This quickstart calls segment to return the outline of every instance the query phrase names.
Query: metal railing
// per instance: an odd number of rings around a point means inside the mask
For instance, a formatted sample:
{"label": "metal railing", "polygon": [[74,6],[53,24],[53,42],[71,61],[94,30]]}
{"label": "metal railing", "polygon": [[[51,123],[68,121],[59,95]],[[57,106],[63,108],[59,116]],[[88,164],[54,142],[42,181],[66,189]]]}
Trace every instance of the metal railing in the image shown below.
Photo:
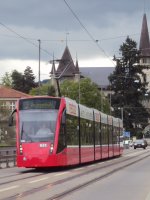
{"label": "metal railing", "polygon": [[13,167],[16,166],[16,150],[0,150],[0,169],[5,168]]}

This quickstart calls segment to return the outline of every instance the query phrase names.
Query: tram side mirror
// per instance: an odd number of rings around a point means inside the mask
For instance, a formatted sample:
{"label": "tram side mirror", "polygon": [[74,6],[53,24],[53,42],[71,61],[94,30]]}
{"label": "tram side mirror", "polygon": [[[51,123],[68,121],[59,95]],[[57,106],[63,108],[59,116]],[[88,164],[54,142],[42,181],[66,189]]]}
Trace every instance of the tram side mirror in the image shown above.
{"label": "tram side mirror", "polygon": [[62,116],[62,125],[65,125],[66,121],[66,111],[64,109]]}
{"label": "tram side mirror", "polygon": [[16,108],[11,114],[8,120],[8,126],[13,126],[13,114],[16,112]]}

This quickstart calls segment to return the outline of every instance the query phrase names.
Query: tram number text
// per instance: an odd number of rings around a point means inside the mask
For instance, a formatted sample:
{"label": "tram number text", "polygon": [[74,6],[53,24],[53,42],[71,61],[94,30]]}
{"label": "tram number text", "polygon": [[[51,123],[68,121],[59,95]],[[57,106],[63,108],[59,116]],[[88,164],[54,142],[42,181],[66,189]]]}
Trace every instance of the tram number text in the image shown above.
{"label": "tram number text", "polygon": [[45,143],[41,144],[40,145],[41,148],[46,148],[47,146],[47,144],[43,144]]}

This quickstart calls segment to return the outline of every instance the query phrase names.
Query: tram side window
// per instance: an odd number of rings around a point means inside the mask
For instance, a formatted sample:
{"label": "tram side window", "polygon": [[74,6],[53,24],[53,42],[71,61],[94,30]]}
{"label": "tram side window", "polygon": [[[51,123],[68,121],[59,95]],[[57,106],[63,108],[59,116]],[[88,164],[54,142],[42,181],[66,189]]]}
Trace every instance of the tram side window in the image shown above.
{"label": "tram side window", "polygon": [[120,130],[118,132],[120,133],[117,135],[121,136],[123,133],[123,128],[117,128]]}
{"label": "tram side window", "polygon": [[112,129],[112,125],[109,125],[108,128],[109,140],[109,144],[112,144],[113,134]]}
{"label": "tram side window", "polygon": [[120,137],[123,133],[121,132],[123,132],[122,128],[117,127],[117,135],[120,139]]}
{"label": "tram side window", "polygon": [[81,118],[80,123],[81,140],[81,145],[93,145],[94,141],[93,143],[94,140],[93,139],[94,134],[93,136],[93,121],[88,120],[84,119]]}
{"label": "tram side window", "polygon": [[79,143],[79,133],[78,122],[78,118],[74,116],[67,115],[66,121],[66,125],[67,141],[67,145],[78,145]]}
{"label": "tram side window", "polygon": [[95,145],[99,145],[100,143],[100,124],[97,122],[95,122]]}
{"label": "tram side window", "polygon": [[106,124],[102,124],[101,127],[102,143],[103,144],[101,145],[108,144],[108,134],[107,125]]}
{"label": "tram side window", "polygon": [[118,140],[117,137],[118,139],[117,134],[118,136],[118,131],[116,127],[114,127],[113,134],[113,143],[116,144],[117,144]]}

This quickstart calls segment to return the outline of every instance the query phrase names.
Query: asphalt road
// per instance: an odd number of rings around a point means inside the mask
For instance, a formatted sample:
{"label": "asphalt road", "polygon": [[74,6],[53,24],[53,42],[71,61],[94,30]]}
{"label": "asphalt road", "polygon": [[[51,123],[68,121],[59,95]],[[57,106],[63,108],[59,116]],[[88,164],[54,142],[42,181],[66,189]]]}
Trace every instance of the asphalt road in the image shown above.
{"label": "asphalt road", "polygon": [[150,168],[149,170],[150,162],[150,148],[145,149],[147,150],[139,149],[134,150],[134,149],[125,150],[122,157],[92,164],[79,167],[72,168],[66,169],[63,168],[59,169],[53,169],[41,170],[18,168],[15,167],[2,169],[0,171],[0,199],[7,200],[19,199],[32,200],[30,199],[43,200],[61,199],[70,200],[101,200],[146,200],[150,200]]}

